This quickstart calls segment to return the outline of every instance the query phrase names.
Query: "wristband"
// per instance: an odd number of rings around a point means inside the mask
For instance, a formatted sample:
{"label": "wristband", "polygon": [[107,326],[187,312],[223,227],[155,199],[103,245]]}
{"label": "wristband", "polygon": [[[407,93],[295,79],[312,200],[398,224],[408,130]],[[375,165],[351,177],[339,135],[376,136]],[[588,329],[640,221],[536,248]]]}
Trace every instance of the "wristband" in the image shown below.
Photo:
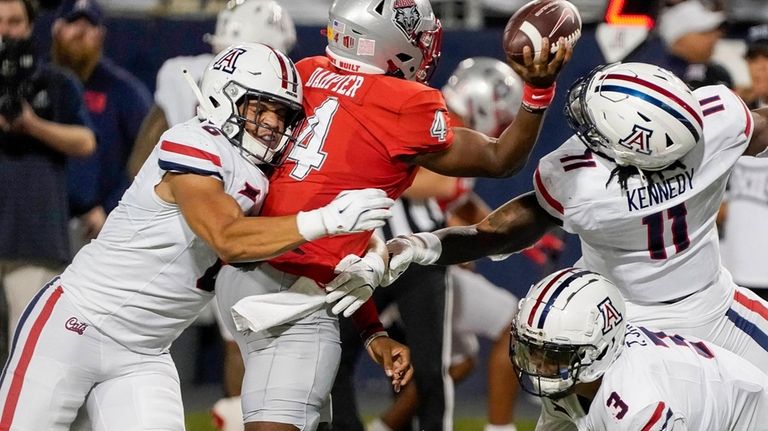
{"label": "wristband", "polygon": [[388,337],[388,333],[385,331],[379,331],[374,333],[367,338],[364,343],[364,348],[367,350],[369,346],[376,338],[383,337]]}
{"label": "wristband", "polygon": [[310,241],[326,236],[327,232],[322,217],[321,211],[319,209],[305,212],[298,212],[296,216],[296,222],[298,231],[305,240]]}
{"label": "wristband", "polygon": [[526,83],[523,87],[523,94],[522,107],[527,111],[533,113],[540,113],[547,109],[547,108],[551,103],[555,95],[556,83],[546,88],[536,88]]}

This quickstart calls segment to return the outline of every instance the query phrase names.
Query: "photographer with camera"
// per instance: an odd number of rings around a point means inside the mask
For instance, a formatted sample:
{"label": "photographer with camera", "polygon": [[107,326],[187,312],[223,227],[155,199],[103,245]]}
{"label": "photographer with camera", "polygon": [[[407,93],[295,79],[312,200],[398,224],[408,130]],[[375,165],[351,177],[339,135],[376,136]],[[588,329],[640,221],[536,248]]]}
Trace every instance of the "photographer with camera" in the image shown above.
{"label": "photographer with camera", "polygon": [[31,39],[35,10],[30,0],[0,0],[0,280],[8,305],[8,334],[13,334],[19,315],[29,301],[43,284],[57,274],[71,258],[68,231],[69,210],[68,206],[66,168],[68,157],[85,157],[96,149],[96,140],[83,104],[82,90],[77,81],[53,66],[36,60]]}

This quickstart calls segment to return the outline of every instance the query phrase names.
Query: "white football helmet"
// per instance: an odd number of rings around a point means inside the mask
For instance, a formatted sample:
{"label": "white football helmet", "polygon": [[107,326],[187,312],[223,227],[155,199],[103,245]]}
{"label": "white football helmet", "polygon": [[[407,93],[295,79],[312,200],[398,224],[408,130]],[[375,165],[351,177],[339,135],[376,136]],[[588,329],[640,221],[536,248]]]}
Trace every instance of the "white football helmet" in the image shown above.
{"label": "white football helmet", "polygon": [[[285,54],[266,45],[255,43],[233,45],[214,57],[204,71],[201,87],[202,97],[201,105],[198,109],[198,117],[210,122],[219,128],[235,146],[240,147],[250,161],[256,164],[279,164],[282,160],[281,156],[294,140],[291,134],[294,128],[303,117],[302,98],[302,84],[294,64]],[[264,127],[272,131],[268,136],[256,137],[246,131],[246,123],[252,121],[247,119],[244,112],[250,103],[255,101],[278,104],[285,109],[285,130],[275,130],[262,124],[256,124],[260,128]]]}
{"label": "white football helmet", "polygon": [[600,274],[578,268],[566,268],[550,275],[532,286],[525,298],[520,301],[518,312],[513,322],[510,355],[523,389],[535,395],[553,398],[558,398],[568,394],[575,384],[591,382],[601,377],[622,351],[626,331],[625,302],[616,286]]}
{"label": "white football helmet", "polygon": [[567,96],[566,115],[574,131],[591,150],[612,158],[619,166],[633,166],[645,170],[660,170],[670,165],[690,151],[703,137],[703,115],[699,103],[685,83],[669,71],[654,65],[639,63],[614,63],[596,69],[573,85]]}
{"label": "white football helmet", "polygon": [[449,78],[446,85],[441,89],[449,110],[460,117],[468,127],[493,137],[497,137],[514,119],[521,104],[523,83],[521,79],[509,65],[496,59],[485,57],[476,57],[463,60]]}
{"label": "white football helmet", "polygon": [[345,71],[376,74],[385,74],[426,83],[433,73],[439,58],[442,38],[442,25],[433,13],[429,0],[335,0],[329,9],[329,21],[326,29],[328,42],[326,53],[335,66]]}
{"label": "white football helmet", "polygon": [[241,43],[262,43],[288,54],[292,50],[296,42],[296,31],[293,21],[285,9],[273,0],[230,0],[225,8],[218,13],[214,35],[206,34],[203,39],[212,45],[216,54],[230,45]]}

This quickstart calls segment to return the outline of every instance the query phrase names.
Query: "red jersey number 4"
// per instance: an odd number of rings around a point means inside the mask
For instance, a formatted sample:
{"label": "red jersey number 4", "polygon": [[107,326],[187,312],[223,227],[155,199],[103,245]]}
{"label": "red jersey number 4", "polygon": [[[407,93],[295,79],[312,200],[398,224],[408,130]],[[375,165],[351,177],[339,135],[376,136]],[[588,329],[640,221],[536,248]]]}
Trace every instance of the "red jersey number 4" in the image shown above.
{"label": "red jersey number 4", "polygon": [[430,130],[430,136],[437,138],[439,142],[444,142],[447,136],[448,132],[447,122],[445,116],[445,112],[441,110],[436,110],[434,118]]}
{"label": "red jersey number 4", "polygon": [[314,115],[308,118],[303,129],[299,133],[297,137],[296,144],[288,156],[288,159],[295,161],[296,165],[289,175],[294,179],[300,181],[304,179],[313,170],[319,170],[328,154],[322,151],[326,139],[332,123],[333,118],[337,111],[339,103],[337,98],[331,97],[327,99],[315,110]]}

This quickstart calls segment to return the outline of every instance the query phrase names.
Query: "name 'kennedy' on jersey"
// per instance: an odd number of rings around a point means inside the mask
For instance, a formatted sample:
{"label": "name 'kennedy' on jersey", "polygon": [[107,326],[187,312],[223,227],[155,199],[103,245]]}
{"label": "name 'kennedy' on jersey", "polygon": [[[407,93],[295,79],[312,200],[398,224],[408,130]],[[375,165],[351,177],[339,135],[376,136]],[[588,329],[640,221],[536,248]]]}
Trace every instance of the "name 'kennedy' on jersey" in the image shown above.
{"label": "name 'kennedy' on jersey", "polygon": [[683,194],[688,191],[693,189],[693,184],[694,168],[665,178],[660,181],[654,181],[642,187],[635,188],[631,190],[626,190],[627,205],[630,212],[647,208],[657,204],[660,204]]}
{"label": "name 'kennedy' on jersey", "polygon": [[[316,68],[303,86],[322,89],[326,89],[344,96],[354,97],[357,90],[364,84],[364,77],[357,75],[343,75],[334,73],[322,68]],[[333,85],[336,85],[332,88],[329,88]]]}

